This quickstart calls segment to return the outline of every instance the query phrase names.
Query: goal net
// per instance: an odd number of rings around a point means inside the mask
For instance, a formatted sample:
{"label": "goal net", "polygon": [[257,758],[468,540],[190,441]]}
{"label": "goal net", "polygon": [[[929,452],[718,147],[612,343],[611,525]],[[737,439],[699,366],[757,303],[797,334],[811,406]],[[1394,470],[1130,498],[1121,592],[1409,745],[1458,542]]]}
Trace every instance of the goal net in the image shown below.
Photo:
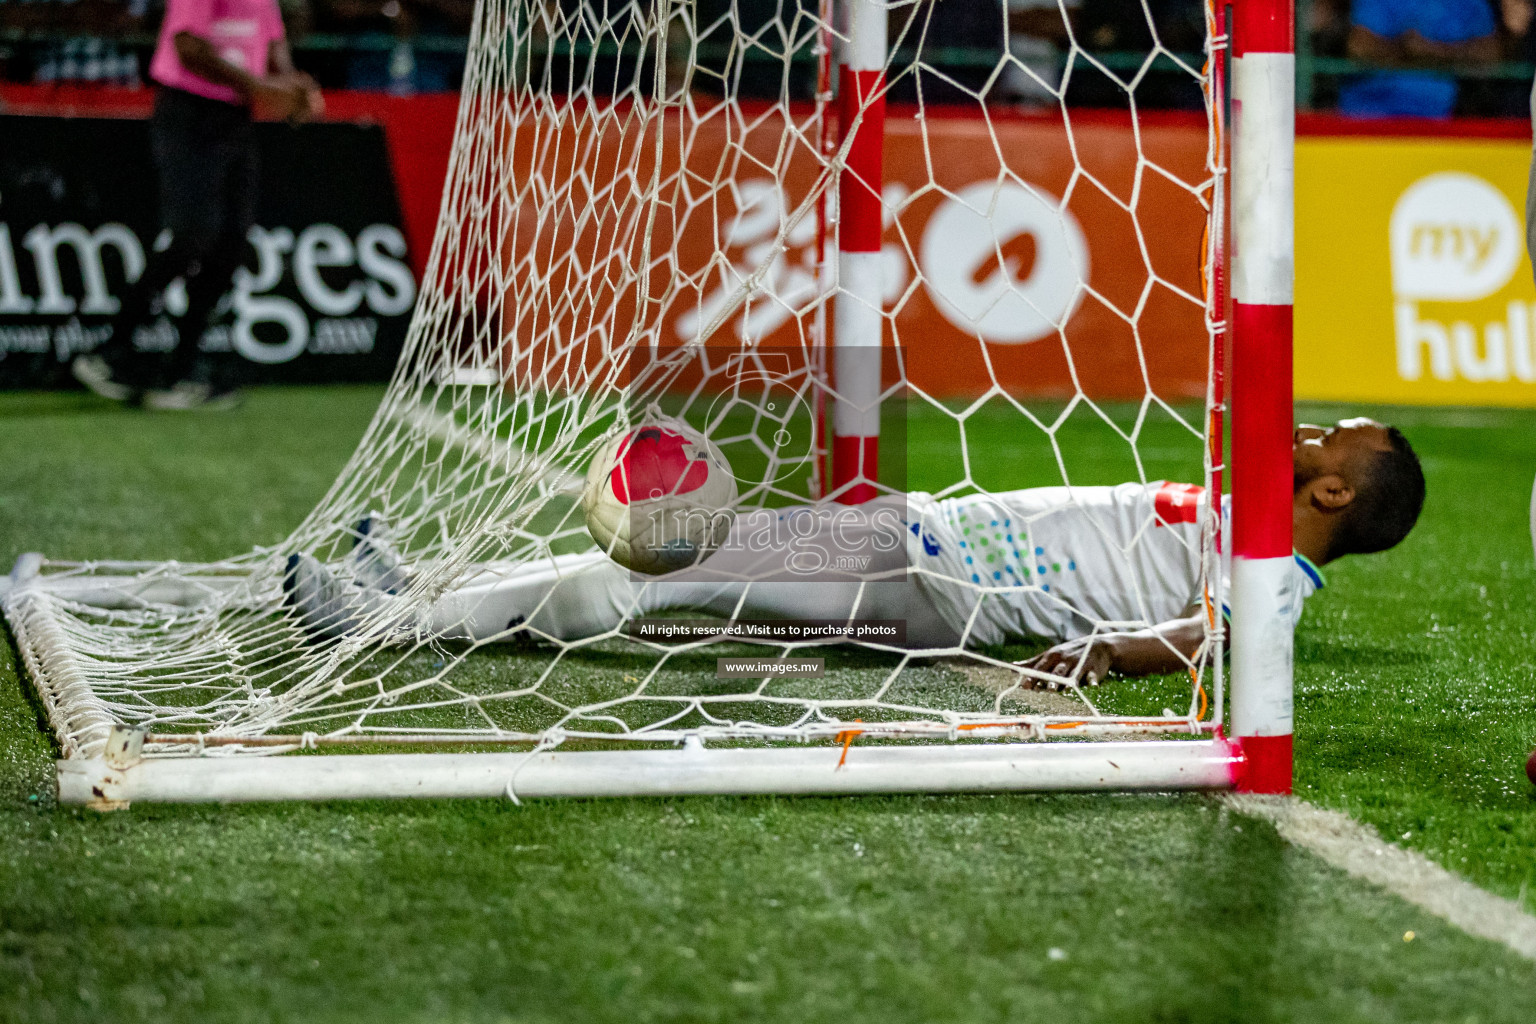
{"label": "goal net", "polygon": [[[1219,129],[1225,31],[1162,23],[1143,5],[1101,46],[1064,1],[1050,36],[1010,34],[1006,5],[978,5],[974,26],[928,2],[482,0],[477,10],[437,234],[402,358],[367,432],[327,495],[283,543],[212,564],[20,561],[5,592],[4,610],[62,750],[61,785],[78,800],[217,799],[477,792],[544,793],[1225,785],[1223,671],[1221,296],[1224,161]],[[613,431],[666,419],[706,433],[728,458],[740,492],[738,511],[893,503],[916,544],[925,541],[914,505],[1049,485],[1037,517],[1076,503],[1083,487],[1128,483],[1158,496],[1105,571],[1134,615],[1073,608],[1063,636],[1153,626],[1160,583],[1139,570],[1138,547],[1181,525],[1207,641],[1173,676],[1091,689],[1017,664],[1048,644],[1007,628],[1002,609],[1078,570],[1031,546],[1031,520],[978,520],[961,569],[924,568],[806,580],[807,610],[854,589],[846,611],[803,617],[799,635],[756,612],[760,578],[719,582],[729,597],[669,608],[655,580],[626,576],[612,617],[566,634],[547,625],[601,555],[585,528],[578,495],[591,458]],[[949,595],[949,640],[922,648],[867,621],[879,588],[938,585]],[[719,659],[818,660],[813,674],[723,675]],[[512,586],[534,595],[525,613],[486,624]],[[332,589],[295,604],[295,564]],[[1153,736],[1164,743],[1065,744]],[[1147,114],[1147,102],[1187,109]]]}

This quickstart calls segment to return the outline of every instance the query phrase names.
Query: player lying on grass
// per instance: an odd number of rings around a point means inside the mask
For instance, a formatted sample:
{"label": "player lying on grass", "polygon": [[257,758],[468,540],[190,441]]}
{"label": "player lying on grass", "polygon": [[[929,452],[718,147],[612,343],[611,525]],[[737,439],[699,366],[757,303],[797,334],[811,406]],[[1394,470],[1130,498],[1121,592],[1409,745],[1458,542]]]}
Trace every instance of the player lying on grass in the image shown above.
{"label": "player lying on grass", "polygon": [[[1096,487],[1047,487],[938,500],[921,493],[885,497],[854,510],[825,504],[740,515],[724,545],[685,577],[636,578],[599,551],[515,564],[488,564],[434,600],[380,539],[378,522],[364,521],[344,575],[303,554],[291,557],[284,583],[288,601],[309,631],[324,636],[419,636],[485,641],[542,638],[569,641],[609,634],[629,620],[669,609],[695,608],[729,619],[905,620],[907,647],[925,648],[988,645],[1026,637],[1063,641],[1022,665],[1050,675],[1096,683],[1109,673],[1140,675],[1175,671],[1196,658],[1205,639],[1200,565],[1203,488],[1158,482]],[[1306,598],[1324,584],[1317,567],[1342,556],[1387,550],[1408,535],[1422,508],[1426,488],[1418,459],[1400,431],[1361,417],[1326,429],[1305,424],[1294,431],[1294,562],[1283,595],[1294,624]],[[865,552],[876,561],[858,577],[827,568],[837,552]],[[880,553],[895,553],[882,573]]]}

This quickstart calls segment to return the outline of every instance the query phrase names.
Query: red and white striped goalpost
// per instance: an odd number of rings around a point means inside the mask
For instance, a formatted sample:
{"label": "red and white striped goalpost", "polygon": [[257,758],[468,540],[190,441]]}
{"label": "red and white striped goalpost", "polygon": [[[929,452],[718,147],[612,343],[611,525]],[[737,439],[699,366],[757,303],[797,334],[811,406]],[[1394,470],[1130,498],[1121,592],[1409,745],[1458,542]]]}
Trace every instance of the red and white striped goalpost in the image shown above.
{"label": "red and white striped goalpost", "polygon": [[1292,345],[1294,257],[1294,0],[1234,0],[1233,10],[1232,197],[1232,468],[1231,727],[1244,759],[1236,780],[1240,792],[1290,793],[1292,784],[1293,636],[1283,583],[1291,571],[1293,470]]}
{"label": "red and white striped goalpost", "polygon": [[835,397],[832,413],[832,495],[840,502],[857,505],[876,496],[880,418],[883,279],[881,262],[885,67],[887,60],[887,0],[844,0],[842,7],[846,35],[839,72],[838,127],[840,148],[846,144],[846,162],[838,184],[838,262],[832,345]]}
{"label": "red and white striped goalpost", "polygon": [[[1233,469],[1231,730],[1243,757],[1234,782],[1244,792],[1289,793],[1292,779],[1293,639],[1282,587],[1292,559],[1292,318],[1294,263],[1294,0],[1227,0],[1232,14],[1232,70],[1231,197],[1233,238],[1231,336],[1232,461]],[[832,431],[832,489],[840,501],[857,504],[875,496],[880,420],[880,346],[882,333],[881,208],[887,15],[883,0],[843,0],[846,38],[839,75],[839,145],[853,136],[839,183],[838,280],[832,343],[835,388]]]}

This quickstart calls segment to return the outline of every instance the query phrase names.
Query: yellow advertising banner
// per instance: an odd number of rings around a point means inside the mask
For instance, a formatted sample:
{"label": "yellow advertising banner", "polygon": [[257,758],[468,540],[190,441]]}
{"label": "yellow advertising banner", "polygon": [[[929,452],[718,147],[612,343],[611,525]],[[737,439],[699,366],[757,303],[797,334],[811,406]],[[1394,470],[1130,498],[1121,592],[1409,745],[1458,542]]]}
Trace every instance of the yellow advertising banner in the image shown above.
{"label": "yellow advertising banner", "polygon": [[1531,151],[1525,141],[1453,138],[1302,137],[1296,151],[1295,391],[1300,399],[1536,407],[1536,288],[1525,250],[1524,206]]}

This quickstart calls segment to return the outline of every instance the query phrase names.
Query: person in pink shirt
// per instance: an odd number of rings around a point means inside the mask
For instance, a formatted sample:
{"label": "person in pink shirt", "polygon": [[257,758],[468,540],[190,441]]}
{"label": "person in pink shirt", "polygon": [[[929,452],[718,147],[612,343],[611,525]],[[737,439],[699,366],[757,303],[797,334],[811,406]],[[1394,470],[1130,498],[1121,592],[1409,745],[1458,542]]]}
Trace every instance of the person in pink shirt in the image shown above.
{"label": "person in pink shirt", "polygon": [[[149,74],[158,87],[149,127],[157,173],[161,225],[170,235],[170,245],[152,255],[144,272],[124,297],[107,341],[96,351],[76,357],[71,367],[76,378],[102,397],[161,409],[228,408],[235,396],[198,363],[198,344],[210,315],[242,261],[258,195],[257,155],[252,123],[253,112],[297,122],[317,116],[323,107],[315,82],[293,66],[276,0],[169,0]],[[135,335],[153,316],[173,313],[162,293],[179,277],[185,282],[186,306],[176,325],[177,343],[169,353],[143,352],[135,344]]]}

